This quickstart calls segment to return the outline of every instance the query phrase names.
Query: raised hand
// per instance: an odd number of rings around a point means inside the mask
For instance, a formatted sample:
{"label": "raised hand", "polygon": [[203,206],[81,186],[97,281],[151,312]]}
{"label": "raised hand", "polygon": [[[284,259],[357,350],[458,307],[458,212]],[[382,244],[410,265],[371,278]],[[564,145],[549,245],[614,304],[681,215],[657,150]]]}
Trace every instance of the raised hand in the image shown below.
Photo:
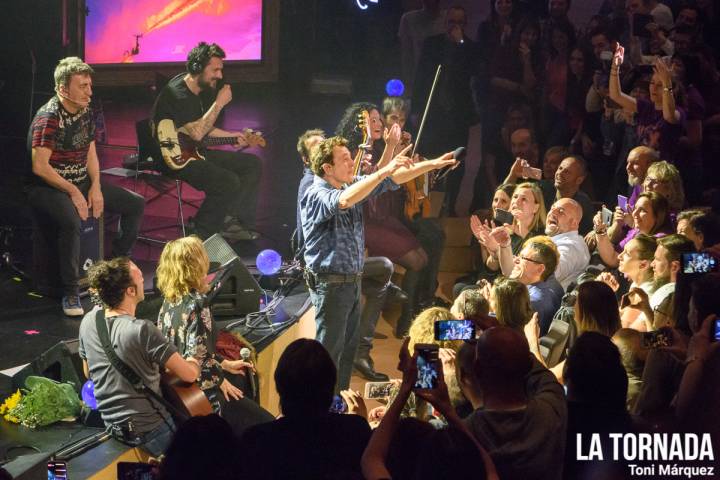
{"label": "raised hand", "polygon": [[397,155],[384,167],[391,175],[399,169],[403,167],[408,168],[412,167],[414,163],[412,158],[406,156],[406,154],[410,149],[413,145],[408,145]]}
{"label": "raised hand", "polygon": [[232,99],[232,95],[231,88],[229,84],[225,84],[218,92],[217,96],[215,101],[221,108],[228,104]]}
{"label": "raised hand", "polygon": [[360,416],[368,420],[368,412],[367,407],[362,397],[359,392],[351,390],[340,390],[340,395],[345,401],[348,407],[347,414],[355,414]]}
{"label": "raised hand", "polygon": [[672,75],[671,70],[668,66],[666,62],[661,58],[657,58],[654,64],[654,72],[658,75],[664,87],[668,88],[672,87]]}
{"label": "raised hand", "polygon": [[596,280],[602,282],[606,284],[616,293],[619,288],[619,283],[613,274],[609,272],[605,271],[599,274]]}
{"label": "raised hand", "polygon": [[454,152],[447,152],[441,156],[433,160],[432,159],[433,165],[433,169],[437,170],[445,167],[449,166],[453,169],[459,165],[459,161],[454,159]]}
{"label": "raised hand", "polygon": [[392,148],[396,147],[400,143],[402,132],[400,128],[399,124],[395,124],[389,129],[385,128],[384,133],[384,138],[386,145]]}
{"label": "raised hand", "polygon": [[617,46],[613,55],[613,66],[616,67],[620,67],[622,64],[624,60],[624,47],[621,46],[620,43],[617,43]]}
{"label": "raised hand", "polygon": [[509,246],[511,242],[511,238],[509,232],[508,234],[507,228],[503,226],[499,226],[492,229],[490,235],[495,241],[500,246]]}

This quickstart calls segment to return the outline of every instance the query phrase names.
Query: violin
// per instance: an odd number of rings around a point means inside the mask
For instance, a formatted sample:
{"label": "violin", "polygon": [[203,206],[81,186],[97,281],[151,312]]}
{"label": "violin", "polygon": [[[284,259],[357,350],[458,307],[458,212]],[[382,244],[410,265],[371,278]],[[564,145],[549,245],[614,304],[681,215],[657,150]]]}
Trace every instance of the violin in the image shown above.
{"label": "violin", "polygon": [[[427,173],[403,184],[406,191],[404,209],[404,214],[409,221],[412,221],[419,217],[426,218],[430,216],[430,211],[431,203],[427,193],[431,184],[431,179]],[[400,149],[404,148],[411,143],[412,139],[411,135],[407,132],[402,132],[401,141],[399,147]],[[420,161],[426,160],[422,157]]]}

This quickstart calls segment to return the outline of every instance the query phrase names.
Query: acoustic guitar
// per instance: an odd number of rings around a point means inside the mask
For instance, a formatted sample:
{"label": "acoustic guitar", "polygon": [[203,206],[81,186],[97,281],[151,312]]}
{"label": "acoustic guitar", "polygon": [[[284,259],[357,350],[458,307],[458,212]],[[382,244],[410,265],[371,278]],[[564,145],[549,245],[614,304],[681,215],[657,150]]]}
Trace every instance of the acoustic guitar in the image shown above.
{"label": "acoustic guitar", "polygon": [[167,371],[161,375],[161,389],[164,397],[167,401],[181,412],[185,413],[187,417],[202,416],[208,415],[213,413],[212,406],[204,393],[200,388],[196,382],[189,383],[185,382],[175,375]]}
{"label": "acoustic guitar", "polygon": [[[190,161],[206,159],[199,152],[199,148],[210,146],[229,145],[237,145],[238,137],[213,137],[207,136],[198,142],[182,131],[177,129],[172,119],[164,119],[157,124],[157,138],[163,159],[169,168],[173,170],[179,170],[185,167]],[[248,147],[260,146],[265,147],[267,142],[260,132],[245,128],[242,133]]]}

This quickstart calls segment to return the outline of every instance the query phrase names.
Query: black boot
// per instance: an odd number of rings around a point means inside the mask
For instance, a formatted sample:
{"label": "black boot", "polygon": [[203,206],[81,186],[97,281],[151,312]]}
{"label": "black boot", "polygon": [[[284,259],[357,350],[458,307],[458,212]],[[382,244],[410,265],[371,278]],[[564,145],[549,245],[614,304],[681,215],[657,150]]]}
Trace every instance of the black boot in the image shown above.
{"label": "black boot", "polygon": [[360,374],[360,376],[370,381],[377,382],[388,381],[389,377],[385,374],[377,372],[375,370],[369,355],[357,356],[354,362],[354,367],[356,371]]}

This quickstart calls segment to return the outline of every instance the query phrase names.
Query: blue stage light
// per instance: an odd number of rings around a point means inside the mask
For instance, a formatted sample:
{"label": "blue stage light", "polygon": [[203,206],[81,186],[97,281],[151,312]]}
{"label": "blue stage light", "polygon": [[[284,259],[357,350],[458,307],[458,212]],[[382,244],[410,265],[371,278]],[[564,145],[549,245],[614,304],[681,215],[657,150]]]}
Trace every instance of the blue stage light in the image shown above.
{"label": "blue stage light", "polygon": [[280,269],[282,262],[280,254],[274,250],[270,249],[262,250],[257,256],[256,261],[256,266],[261,273],[265,275],[275,275]]}
{"label": "blue stage light", "polygon": [[388,96],[392,96],[399,97],[403,95],[405,87],[402,81],[398,79],[392,79],[387,82],[386,87],[386,92]]}

